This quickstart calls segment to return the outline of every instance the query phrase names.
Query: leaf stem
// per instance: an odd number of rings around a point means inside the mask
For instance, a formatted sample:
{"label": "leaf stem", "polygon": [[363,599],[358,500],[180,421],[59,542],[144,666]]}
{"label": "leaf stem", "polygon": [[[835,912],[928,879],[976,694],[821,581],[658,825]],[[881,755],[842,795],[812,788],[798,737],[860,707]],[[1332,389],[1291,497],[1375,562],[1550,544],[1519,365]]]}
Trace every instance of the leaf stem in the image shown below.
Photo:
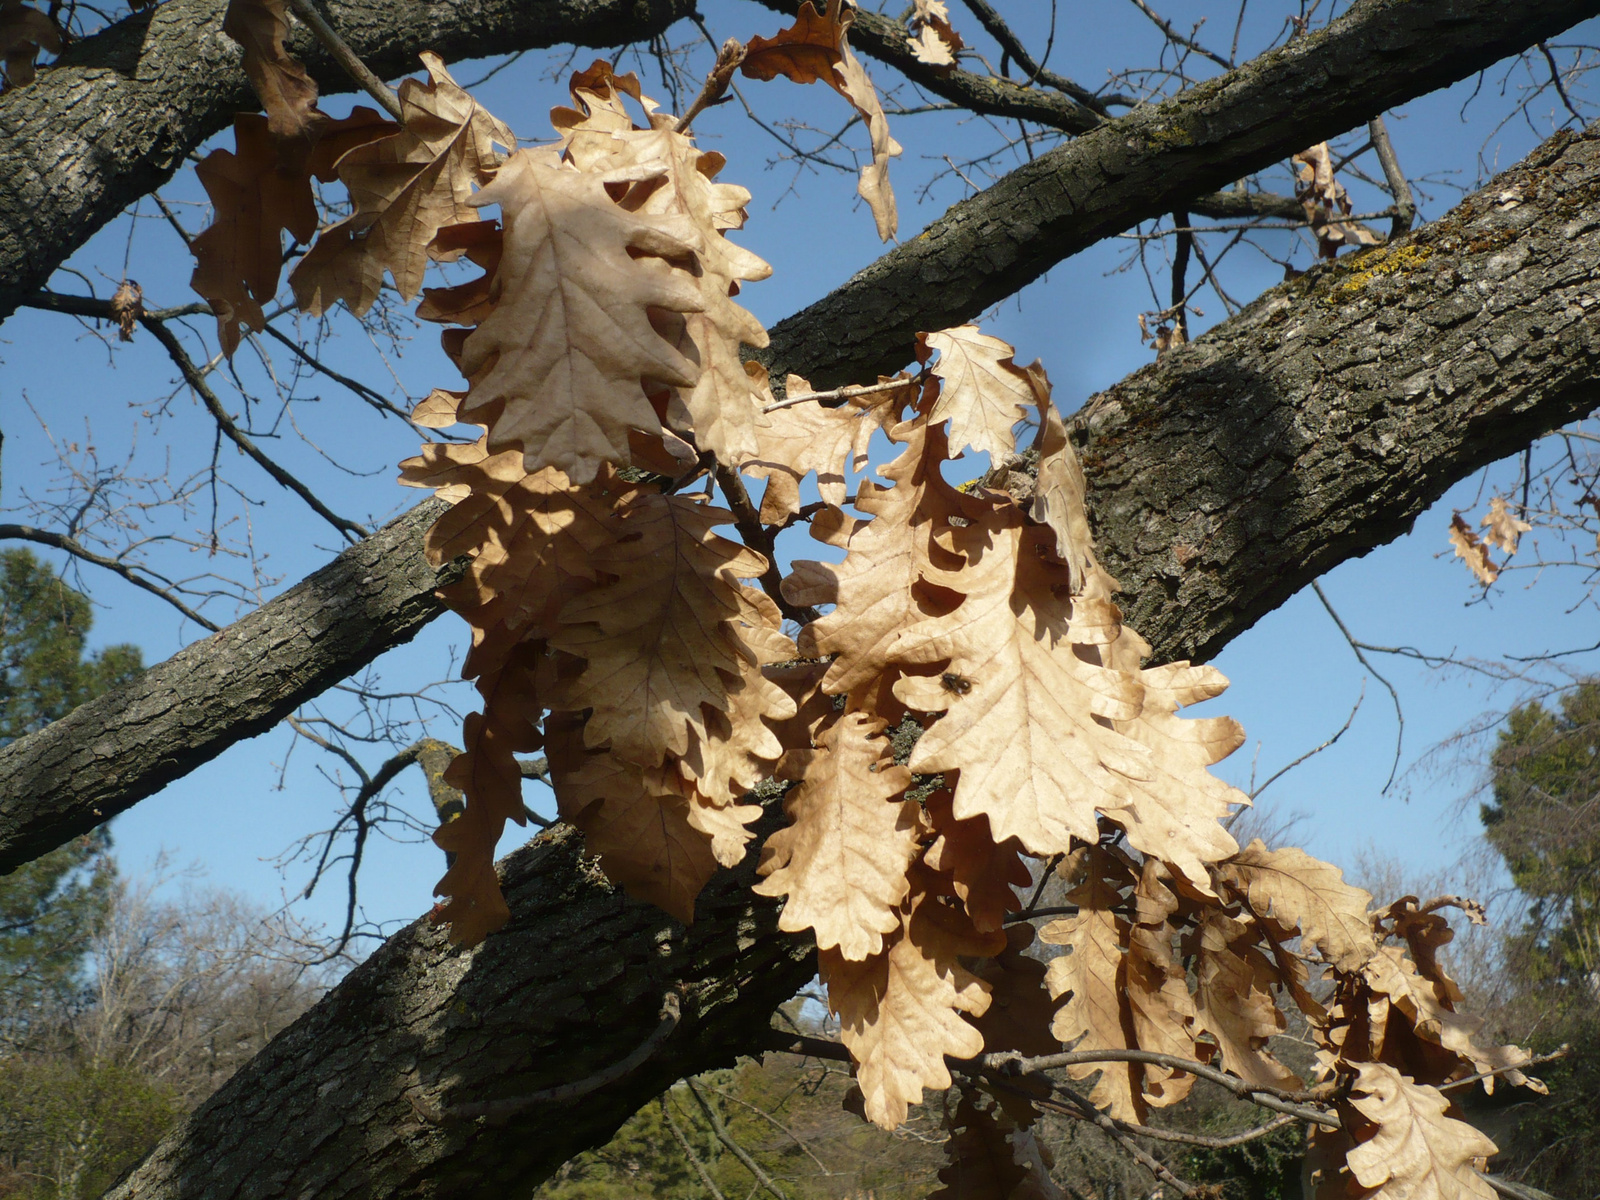
{"label": "leaf stem", "polygon": [[398,94],[367,67],[309,0],[288,0],[289,5],[343,70],[387,112],[397,121],[404,121]]}

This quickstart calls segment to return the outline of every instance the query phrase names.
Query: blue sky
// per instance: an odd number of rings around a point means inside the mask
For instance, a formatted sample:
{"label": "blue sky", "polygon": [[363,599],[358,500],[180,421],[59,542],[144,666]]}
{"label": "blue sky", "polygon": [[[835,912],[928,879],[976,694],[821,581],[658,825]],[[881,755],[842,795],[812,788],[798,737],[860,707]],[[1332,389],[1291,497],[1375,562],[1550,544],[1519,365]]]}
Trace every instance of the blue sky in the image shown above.
{"label": "blue sky", "polygon": [[[1219,771],[1246,787],[1334,734],[1365,689],[1361,708],[1341,742],[1275,784],[1263,799],[1276,811],[1307,814],[1297,832],[1314,853],[1342,862],[1376,839],[1417,872],[1450,864],[1477,826],[1459,802],[1480,779],[1476,757],[1428,751],[1520,694],[1469,673],[1436,671],[1389,657],[1376,663],[1402,696],[1406,727],[1399,783],[1383,793],[1395,754],[1396,714],[1388,695],[1359,663],[1316,598],[1306,591],[1260,622],[1217,660],[1234,687],[1208,707],[1238,716],[1251,738]],[[104,467],[131,457],[133,471],[182,478],[209,462],[215,441],[205,412],[175,386],[172,365],[146,334],[125,346],[93,335],[63,315],[23,311],[0,328],[0,427],[5,434],[1,505],[14,512],[25,494],[46,496],[56,475],[55,446],[96,449]],[[1482,658],[1588,645],[1600,638],[1579,572],[1547,572],[1533,587],[1512,578],[1486,602],[1448,550],[1446,532],[1453,507],[1481,512],[1490,492],[1477,477],[1459,485],[1406,536],[1329,574],[1322,586],[1352,630],[1365,641]],[[113,832],[126,870],[144,870],[159,853],[271,905],[304,885],[303,865],[281,874],[271,861],[300,837],[327,826],[339,799],[323,774],[338,764],[280,730],[241,744],[117,820]],[[731,103],[697,122],[703,144],[730,159],[724,175],[755,193],[742,242],[773,263],[773,279],[746,289],[741,299],[768,324],[818,298],[882,252],[869,214],[855,202],[853,176],[771,162],[780,147]],[[1019,360],[1043,359],[1065,412],[1151,359],[1138,337],[1137,314],[1159,307],[1139,266],[1124,269],[1132,241],[1113,239],[1069,261],[982,319],[983,328],[1016,344]],[[334,510],[370,524],[408,508],[419,495],[393,485],[394,463],[414,451],[418,435],[321,379],[300,390],[321,398],[280,417],[269,403],[255,413],[263,447],[315,487]],[[1480,169],[1512,164],[1552,128],[1545,120],[1494,127],[1510,106],[1493,71],[1470,103],[1476,80],[1420,100],[1389,116],[1392,137],[1407,172],[1426,179],[1423,216],[1439,216]],[[200,490],[192,500],[202,519],[213,498],[235,539],[249,539],[278,583],[260,590],[265,599],[324,562],[340,543],[334,531],[224,446],[229,475],[251,499]],[[187,303],[190,257],[149,201],[100,232],[52,282],[55,290],[109,295],[125,266],[153,306]],[[993,143],[993,127],[973,118],[926,112],[892,119],[905,153],[893,168],[905,239],[971,189],[945,166]],[[353,322],[339,321],[325,352],[329,363],[401,399],[460,382],[428,326],[376,346]],[[1050,66],[1094,86],[1112,65],[1154,59],[1157,35],[1134,7],[1103,2],[1056,31]],[[132,641],[155,663],[202,633],[159,602],[111,577],[80,574],[97,605],[95,644]],[[442,863],[430,844],[377,842],[360,885],[365,915],[388,925],[425,912]],[[530,142],[547,136],[547,109],[567,98],[547,70],[566,56],[530,54],[477,89],[477,98]],[[448,616],[375,665],[385,690],[402,691],[451,677],[467,638],[463,625]],[[781,83],[745,86],[744,94],[768,123],[792,117],[836,129],[848,114],[833,92]],[[717,38],[777,30],[778,15],[756,4],[722,0],[703,8]],[[1226,262],[1229,291],[1246,300],[1283,277],[1279,265],[1239,250]],[[1240,46],[1261,46],[1297,6],[1278,2],[1249,8]],[[162,192],[191,231],[204,225],[203,194],[189,171]],[[328,880],[301,910],[311,920],[342,919],[342,880]],[[1048,6],[1011,3],[1019,30],[1035,47],[1046,43]],[[157,551],[173,570],[202,573],[218,565],[205,549]],[[1197,3],[1168,3],[1165,13],[1186,29],[1206,10]],[[261,367],[240,355],[239,374],[259,394],[271,390]],[[394,794],[426,812],[419,776],[409,773]],[[1226,53],[1233,10],[1201,28]],[[1201,293],[1197,330],[1225,315],[1215,295]],[[469,83],[499,62],[451,65],[458,80]],[[1562,660],[1575,671],[1600,667],[1593,654]],[[447,717],[432,732],[451,740],[459,733]],[[333,96],[324,107],[339,115],[354,101]],[[466,708],[471,696],[459,685],[445,693]],[[1357,206],[1379,203],[1352,181]],[[858,147],[866,138],[858,125],[843,140]],[[644,88],[666,101],[652,71]],[[238,613],[221,606],[210,614],[223,623]],[[818,556],[804,539],[791,553]],[[880,83],[892,73],[867,63]],[[383,751],[361,752],[374,768]]]}

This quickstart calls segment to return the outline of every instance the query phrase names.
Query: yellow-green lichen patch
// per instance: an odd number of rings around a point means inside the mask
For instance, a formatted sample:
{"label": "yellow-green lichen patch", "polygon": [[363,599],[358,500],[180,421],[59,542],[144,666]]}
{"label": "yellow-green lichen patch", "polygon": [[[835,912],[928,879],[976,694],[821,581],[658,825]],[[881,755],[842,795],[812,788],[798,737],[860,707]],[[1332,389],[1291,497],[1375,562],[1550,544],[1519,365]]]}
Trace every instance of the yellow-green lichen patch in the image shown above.
{"label": "yellow-green lichen patch", "polygon": [[1419,268],[1433,256],[1431,247],[1413,244],[1390,248],[1381,247],[1371,250],[1352,261],[1350,270],[1338,284],[1331,286],[1323,299],[1325,304],[1336,305],[1354,301],[1373,280],[1391,275],[1408,273]]}

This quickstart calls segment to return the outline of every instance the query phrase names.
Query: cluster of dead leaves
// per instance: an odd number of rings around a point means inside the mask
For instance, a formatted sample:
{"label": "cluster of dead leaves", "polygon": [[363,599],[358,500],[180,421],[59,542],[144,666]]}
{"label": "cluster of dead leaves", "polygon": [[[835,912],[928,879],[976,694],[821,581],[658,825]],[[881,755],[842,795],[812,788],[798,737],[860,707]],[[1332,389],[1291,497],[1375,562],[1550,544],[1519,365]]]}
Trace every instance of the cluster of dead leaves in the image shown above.
{"label": "cluster of dead leaves", "polygon": [[1321,256],[1325,258],[1336,257],[1341,247],[1379,244],[1383,240],[1365,225],[1348,219],[1352,211],[1352,205],[1345,187],[1337,180],[1329,146],[1324,141],[1293,156],[1290,161],[1295,172],[1295,194],[1317,239]]}
{"label": "cluster of dead leaves", "polygon": [[[1484,1194],[1472,1164],[1493,1147],[1459,1121],[1441,1087],[1486,1072],[1522,1084],[1523,1051],[1482,1046],[1438,955],[1451,934],[1437,907],[1407,898],[1374,913],[1370,896],[1300,850],[1236,845],[1222,822],[1246,798],[1208,772],[1244,738],[1231,718],[1178,715],[1226,688],[1214,667],[1146,664],[1151,648],[1124,623],[1090,535],[1084,478],[1042,369],[970,325],[923,335],[917,371],[823,400],[795,376],[780,406],[742,352],[767,334],[734,297],[769,268],[725,235],[743,225],[748,192],[716,179],[724,164],[604,61],[575,76],[551,146],[525,149],[426,55],[430,80],[401,86],[402,122],[316,117],[280,56],[283,29],[265,23],[247,33],[269,116],[239,118],[236,149],[205,160],[218,221],[197,244],[197,281],[234,344],[276,291],[283,230],[302,243],[316,232],[311,180],[344,182],[353,212],[321,232],[290,278],[302,308],[370,307],[387,277],[433,321],[469,387],[431,393],[413,413],[418,426],[477,425],[476,441],[429,443],[401,475],[454,504],[426,537],[432,561],[468,560],[444,598],[473,628],[466,669],[484,699],[445,778],[466,793],[466,810],[435,834],[451,858],[435,916],[471,945],[509,920],[492,859],[505,822],[524,822],[520,755],[545,751],[562,817],[580,828],[609,878],[687,922],[711,874],[744,859],[764,810],[749,795],[762,779],[787,779],[786,824],[765,841],[756,891],[785,900],[780,927],[815,935],[824,985],[857,1068],[864,1115],[892,1127],[961,1063],[988,1052],[1040,1056],[1071,1046],[1096,1107],[1135,1125],[1190,1091],[1183,1062],[1212,1064],[1259,1089],[1317,1090],[1341,1125],[1314,1138],[1318,1195]],[[1005,1090],[955,1106],[945,1196],[1052,1196],[1030,1096]],[[845,37],[853,14],[836,1],[771,39],[753,39],[741,66],[749,75],[829,82],[869,116],[876,153],[862,185],[887,237],[894,211],[883,170],[894,144]],[[773,597],[746,582],[770,573],[764,556],[718,532],[732,515],[680,489],[715,463],[767,481],[758,520],[773,528],[804,518],[842,563],[798,562],[781,585],[786,603],[829,608],[790,640]],[[1037,933],[1064,953],[1043,963],[1015,891],[1054,868],[1066,879],[1071,914]],[[1318,1079],[1302,1080],[1272,1054],[1285,1000],[1304,1012],[1321,1052]],[[989,455],[1004,486],[951,487],[944,465],[968,450]],[[427,262],[467,260],[483,273],[447,287],[421,288]],[[879,430],[901,448],[896,459],[846,494]],[[939,34],[942,4],[918,5],[918,27]],[[1033,449],[1019,459],[1014,429],[1035,424]],[[812,472],[822,504],[801,508],[801,487]]]}
{"label": "cluster of dead leaves", "polygon": [[1511,512],[1504,497],[1494,496],[1490,502],[1489,510],[1479,523],[1486,531],[1480,536],[1459,512],[1453,514],[1449,534],[1449,540],[1455,555],[1462,560],[1480,583],[1487,587],[1495,583],[1504,567],[1504,562],[1497,563],[1490,554],[1491,547],[1501,550],[1508,559],[1517,552],[1521,534],[1531,531],[1532,525]]}

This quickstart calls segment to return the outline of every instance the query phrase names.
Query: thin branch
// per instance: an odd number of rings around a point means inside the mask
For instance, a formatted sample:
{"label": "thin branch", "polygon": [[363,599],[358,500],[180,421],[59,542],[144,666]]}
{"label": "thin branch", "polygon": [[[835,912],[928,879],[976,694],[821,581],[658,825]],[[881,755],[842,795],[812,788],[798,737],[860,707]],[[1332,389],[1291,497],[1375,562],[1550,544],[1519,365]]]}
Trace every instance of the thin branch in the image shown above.
{"label": "thin branch", "polygon": [[410,416],[373,389],[329,367],[313,356],[298,343],[267,322],[265,332],[280,342],[310,367],[345,387],[386,415],[393,415],[409,422]]}
{"label": "thin branch", "polygon": [[850,385],[822,392],[809,392],[787,397],[783,400],[764,406],[762,412],[767,413],[809,402],[815,402],[825,407],[840,407],[850,399],[860,396],[907,388],[920,384],[926,372],[913,376],[897,378],[870,385]]}
{"label": "thin branch", "polygon": [[364,90],[397,121],[403,121],[403,113],[398,95],[371,71],[326,20],[310,0],[289,0],[289,5],[349,77]]}
{"label": "thin branch", "polygon": [[1172,43],[1182,46],[1212,61],[1226,70],[1233,70],[1233,63],[1178,32],[1170,22],[1158,14],[1143,0],[1131,0],[1163,33]]}
{"label": "thin branch", "polygon": [[777,1200],[789,1200],[787,1195],[739,1142],[731,1136],[720,1114],[701,1093],[692,1078],[684,1081],[689,1091],[710,1123],[716,1137],[752,1174],[759,1184]]}
{"label": "thin branch", "polygon": [[1196,1189],[1178,1178],[1162,1163],[1132,1140],[1122,1128],[1122,1123],[1099,1111],[1090,1101],[1068,1086],[1052,1081],[1051,1088],[1068,1098],[1079,1119],[1094,1124],[1120,1145],[1134,1158],[1160,1181],[1172,1187],[1185,1197],[1197,1195]]}
{"label": "thin branch", "polygon": [[[1364,680],[1360,694],[1344,724],[1333,735],[1317,746],[1305,752],[1274,773],[1249,794],[1252,802],[1273,783],[1309,759],[1334,745],[1352,726],[1354,717],[1357,713],[1364,699]],[[1235,813],[1228,822],[1235,820],[1239,814]]]}
{"label": "thin branch", "polygon": [[1399,164],[1383,118],[1380,114],[1372,118],[1368,124],[1371,145],[1379,160],[1394,203],[1395,213],[1391,221],[1390,240],[1398,238],[1411,229],[1416,217],[1416,204],[1407,180]]}
{"label": "thin branch", "polygon": [[1501,1074],[1527,1067],[1540,1065],[1565,1058],[1570,1052],[1570,1045],[1564,1043],[1554,1051],[1534,1056],[1521,1063],[1505,1066],[1439,1085],[1437,1090],[1444,1091],[1464,1087]]}
{"label": "thin branch", "polygon": [[707,108],[723,101],[734,72],[746,57],[746,47],[736,39],[730,37],[720,47],[715,62],[704,83],[702,89],[677,123],[675,131],[681,134],[687,133],[694,119]]}
{"label": "thin branch", "polygon": [[735,525],[746,545],[762,554],[767,559],[767,570],[758,578],[762,588],[774,601],[785,616],[805,626],[818,619],[820,615],[813,607],[793,605],[783,597],[781,590],[782,573],[777,566],[773,534],[761,523],[758,512],[748,494],[738,473],[725,465],[717,464],[715,477],[735,518]]}
{"label": "thin branch", "polygon": [[0,540],[25,540],[55,548],[82,560],[109,570],[136,586],[160,598],[180,611],[185,617],[211,632],[218,632],[221,627],[189,607],[166,589],[144,578],[134,569],[115,559],[94,552],[71,537],[26,525],[0,524]]}
{"label": "thin branch", "polygon": [[297,495],[320,516],[353,541],[368,536],[369,532],[364,526],[341,517],[329,510],[305,485],[263,453],[243,431],[238,428],[174,334],[155,316],[147,314],[140,317],[140,323],[160,341],[190,386],[199,396],[223,433],[240,449],[278,483]]}
{"label": "thin branch", "polygon": [[722,1089],[713,1087],[712,1089],[720,1096],[745,1108],[766,1121],[790,1138],[798,1148],[815,1162],[826,1177],[835,1174],[812,1150],[807,1142],[765,1110]]}
{"label": "thin branch", "polygon": [[1030,53],[996,10],[985,0],[965,0],[966,5],[990,35],[1027,75],[1024,86],[1038,81],[1061,92],[1100,117],[1109,117],[1109,110],[1105,101],[1086,88],[1059,74],[1045,70],[1042,63],[1035,61]]}
{"label": "thin branch", "polygon": [[1404,714],[1397,690],[1386,678],[1374,668],[1363,652],[1363,643],[1358,642],[1333,607],[1320,586],[1320,582],[1314,579],[1311,585],[1315,593],[1346,640],[1359,662],[1379,680],[1389,692],[1395,708],[1398,724],[1395,753],[1390,773],[1382,792],[1386,793],[1395,780],[1402,752],[1404,727]]}
{"label": "thin branch", "polygon": [[720,1191],[711,1177],[704,1163],[694,1149],[663,1096],[658,1098],[657,1102],[665,1122],[684,1155],[691,1165],[714,1200],[725,1200],[724,1194]]}
{"label": "thin branch", "polygon": [[1540,41],[1537,45],[1550,68],[1552,85],[1569,113],[1580,125],[1584,124],[1584,119],[1575,106],[1565,87],[1559,67],[1546,41]]}

